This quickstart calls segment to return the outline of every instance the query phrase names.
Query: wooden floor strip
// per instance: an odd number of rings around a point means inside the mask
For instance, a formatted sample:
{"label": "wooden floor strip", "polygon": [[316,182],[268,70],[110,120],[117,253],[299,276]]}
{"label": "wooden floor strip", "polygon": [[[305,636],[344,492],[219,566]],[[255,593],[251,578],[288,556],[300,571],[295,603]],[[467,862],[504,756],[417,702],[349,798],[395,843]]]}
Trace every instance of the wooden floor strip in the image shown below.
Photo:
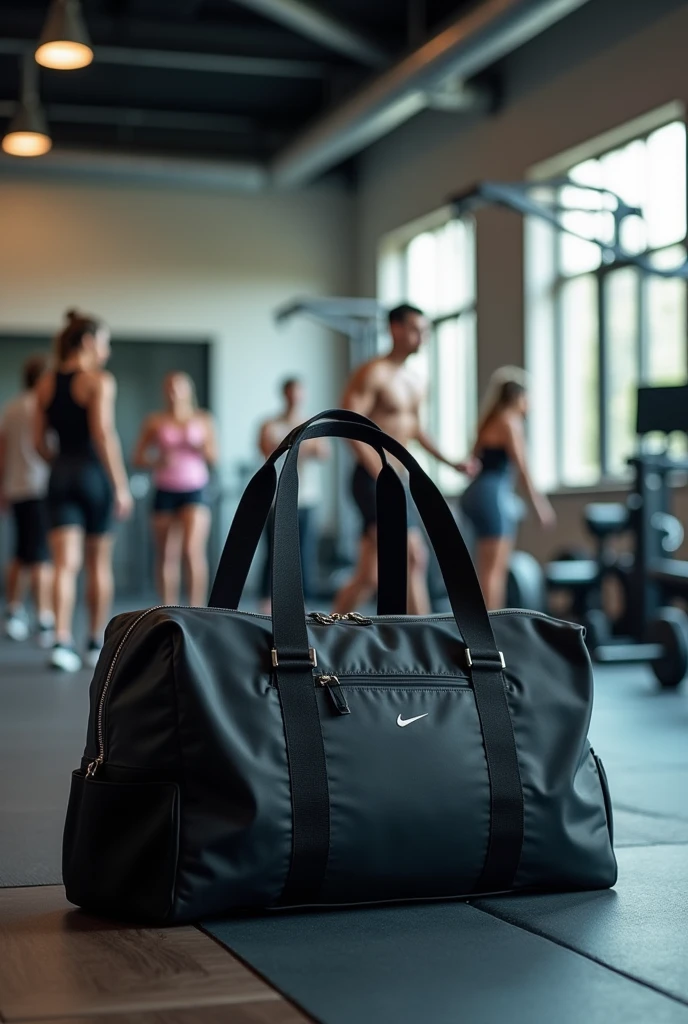
{"label": "wooden floor strip", "polygon": [[183,1024],[187,1022],[239,1024],[289,1024],[306,1021],[281,996],[217,943],[192,926],[163,929],[136,928],[87,916],[67,903],[61,885],[0,890],[0,1019],[8,1022],[78,1018],[80,1024],[116,1021],[118,1014],[126,1014],[127,1023],[140,1020],[144,1024]]}
{"label": "wooden floor strip", "polygon": [[24,1024],[97,1024],[306,1024],[309,1020],[283,999],[235,1006],[219,1006],[131,1013],[121,1016],[114,1014],[106,1014],[95,1016],[60,1018],[45,1018],[35,1019]]}

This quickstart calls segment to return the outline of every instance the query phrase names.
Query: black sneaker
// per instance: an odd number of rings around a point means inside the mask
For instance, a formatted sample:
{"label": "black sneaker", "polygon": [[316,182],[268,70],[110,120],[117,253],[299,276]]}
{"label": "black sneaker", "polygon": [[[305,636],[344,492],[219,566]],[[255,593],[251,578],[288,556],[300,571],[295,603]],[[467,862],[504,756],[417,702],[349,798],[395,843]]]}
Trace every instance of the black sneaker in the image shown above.
{"label": "black sneaker", "polygon": [[54,646],[55,640],[55,630],[53,622],[41,622],[39,619],[36,632],[36,642],[40,648],[47,650]]}
{"label": "black sneaker", "polygon": [[85,655],[85,662],[90,668],[95,668],[98,662],[102,648],[102,643],[94,638],[91,638],[88,643]]}

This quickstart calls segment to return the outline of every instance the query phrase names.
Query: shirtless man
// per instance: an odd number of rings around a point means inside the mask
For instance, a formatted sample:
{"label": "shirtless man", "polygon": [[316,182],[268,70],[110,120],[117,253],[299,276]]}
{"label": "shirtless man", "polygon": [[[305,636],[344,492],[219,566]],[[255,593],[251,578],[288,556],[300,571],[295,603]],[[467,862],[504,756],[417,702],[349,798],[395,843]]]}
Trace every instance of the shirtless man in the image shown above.
{"label": "shirtless man", "polygon": [[[435,458],[460,472],[472,474],[474,467],[472,462],[454,462],[443,455],[421,427],[419,413],[424,394],[422,386],[405,364],[408,357],[418,351],[427,336],[429,325],[428,320],[420,310],[406,303],[390,311],[389,318],[392,348],[387,355],[373,359],[356,370],[349,382],[342,401],[344,407],[369,417],[384,431],[406,446],[412,441],[416,441]],[[353,610],[361,603],[371,598],[377,587],[376,490],[376,479],[381,467],[379,456],[372,448],[359,442],[352,442],[357,461],[352,480],[352,493],[363,520],[358,562],[353,578],[336,594],[333,611],[341,613]],[[408,537],[409,566],[408,571],[408,613],[425,615],[431,609],[426,579],[427,571],[427,550],[420,531],[411,518]]]}

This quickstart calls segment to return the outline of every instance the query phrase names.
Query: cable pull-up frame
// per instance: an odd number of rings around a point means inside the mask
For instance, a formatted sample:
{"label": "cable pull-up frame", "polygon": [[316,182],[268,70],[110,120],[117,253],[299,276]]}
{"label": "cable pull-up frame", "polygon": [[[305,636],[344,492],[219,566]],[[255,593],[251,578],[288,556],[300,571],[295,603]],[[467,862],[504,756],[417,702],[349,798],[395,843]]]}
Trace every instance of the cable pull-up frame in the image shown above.
{"label": "cable pull-up frame", "polygon": [[384,317],[384,308],[376,299],[366,298],[329,297],[315,298],[304,297],[295,299],[275,310],[275,319],[278,324],[286,323],[295,316],[304,316],[349,338],[349,364],[351,368],[375,356],[378,351],[378,340]]}
{"label": "cable pull-up frame", "polygon": [[[499,206],[528,217],[535,217],[548,223],[558,231],[599,246],[604,265],[635,266],[643,272],[666,278],[688,279],[688,259],[676,267],[664,268],[654,264],[648,251],[641,253],[630,253],[621,243],[623,224],[629,216],[643,219],[642,209],[628,205],[617,193],[609,189],[580,183],[566,176],[537,181],[512,183],[486,181],[478,184],[469,190],[452,197],[448,203],[459,217],[485,206]],[[563,218],[572,212],[590,215],[609,214],[612,219],[613,228],[610,239],[591,237],[568,226]],[[565,186],[591,196],[596,195],[611,200],[611,205],[564,205],[558,201],[558,191]],[[548,190],[552,198],[547,198]]]}
{"label": "cable pull-up frame", "polygon": [[[549,224],[557,231],[596,245],[600,248],[602,263],[606,266],[635,266],[644,274],[688,280],[688,259],[676,267],[666,268],[653,263],[650,252],[632,253],[625,249],[621,242],[624,223],[630,217],[643,219],[642,210],[627,203],[611,189],[579,183],[565,175],[544,180],[512,183],[485,181],[449,199],[449,205],[458,218],[487,206],[496,206],[511,210],[525,217],[534,217]],[[371,298],[331,297],[316,298],[302,297],[291,301],[275,310],[276,323],[284,323],[296,316],[304,316],[349,338],[350,368],[376,356],[385,313],[384,307],[376,300]],[[569,226],[564,218],[574,211],[590,215],[607,214],[611,217],[611,238],[591,237]],[[566,187],[588,195],[601,197],[602,201],[597,207],[593,202],[565,205],[559,201],[559,190]]]}

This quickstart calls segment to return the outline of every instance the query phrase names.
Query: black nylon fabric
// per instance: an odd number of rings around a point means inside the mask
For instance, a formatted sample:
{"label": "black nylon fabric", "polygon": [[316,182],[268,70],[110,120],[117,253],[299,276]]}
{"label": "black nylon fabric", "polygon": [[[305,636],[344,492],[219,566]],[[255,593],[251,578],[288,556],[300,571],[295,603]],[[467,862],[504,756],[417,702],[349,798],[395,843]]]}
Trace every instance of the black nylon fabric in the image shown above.
{"label": "black nylon fabric", "polygon": [[[168,857],[170,904],[153,922],[202,920],[243,907],[274,907],[281,903],[292,861],[292,799],[282,709],[270,661],[272,625],[269,617],[215,609],[160,609],[136,623],[138,612],[117,617],[108,631],[117,642],[131,629],[112,673],[106,712],[105,761],[93,778],[106,784],[167,782],[179,785],[176,850]],[[327,869],[317,903],[330,904],[468,896],[476,890],[487,850],[490,821],[489,782],[472,682],[462,653],[464,644],[452,616],[376,620],[372,626],[308,623],[308,641],[318,654],[318,672],[338,674],[352,713],[338,716],[322,687],[317,692],[330,797],[330,846]],[[536,615],[513,612],[489,617],[506,662],[506,691],[515,737],[524,796],[524,841],[513,889],[578,890],[605,888],[615,883],[616,871],[602,785],[586,738],[592,697],[592,672],[580,629]],[[132,877],[141,889],[140,833],[143,823],[134,815],[120,817],[117,864],[107,857],[108,835],[100,832],[74,782],[73,806],[65,832],[65,882],[69,900],[102,915],[141,918],[142,908],[130,902]],[[110,654],[96,670],[93,689],[96,707],[114,655],[109,637]],[[94,713],[80,776],[97,755],[96,717]],[[428,716],[401,729],[396,723],[420,715]],[[151,888],[161,889],[161,882],[151,873]]]}
{"label": "black nylon fabric", "polygon": [[317,902],[321,882],[326,870],[330,847],[329,824],[329,808],[330,804],[324,748],[312,670],[309,662],[290,658],[290,652],[281,649],[277,676],[285,733],[285,738],[292,794],[292,840],[291,871],[280,901],[287,905]]}
{"label": "black nylon fabric", "polygon": [[[272,618],[226,608],[161,608],[117,617],[110,626],[91,690],[91,711],[84,759],[74,775],[64,839],[64,879],[69,900],[97,913],[158,923],[192,921],[245,908],[347,904],[452,898],[505,889],[594,889],[612,886],[616,877],[606,788],[586,739],[592,702],[592,670],[579,627],[530,612],[486,613],[468,552],[442,496],[401,446],[365,424],[328,421],[300,430],[282,468],[275,504]],[[320,622],[304,615],[296,518],[296,441],[319,434],[350,436],[386,448],[410,470],[410,485],[445,575],[453,616],[389,616],[357,621]],[[250,559],[248,553],[225,565],[227,590],[239,596]],[[262,508],[274,487],[273,466],[261,470],[248,489]],[[258,542],[246,502],[227,553],[244,529]],[[397,545],[406,532],[396,516]],[[108,808],[116,808],[116,837]]]}
{"label": "black nylon fabric", "polygon": [[[363,424],[355,423],[328,422],[312,424],[300,432],[288,454],[278,483],[275,507],[274,545],[284,553],[280,564],[273,565],[273,624],[276,649],[289,647],[306,652],[302,591],[296,511],[298,491],[297,460],[299,443],[312,437],[325,436],[347,437],[366,442],[375,447],[381,444],[409,470],[411,491],[435,551],[456,620],[470,650],[471,670],[490,783],[490,833],[483,872],[476,888],[479,893],[506,890],[511,887],[520,859],[523,836],[523,801],[516,750],[501,669],[501,655],[497,648],[470,555],[447,505],[437,488],[406,449],[395,440]],[[307,792],[319,784],[312,775],[302,781]],[[294,789],[297,803],[302,803],[301,784]],[[294,863],[298,865],[301,854],[295,843]]]}

